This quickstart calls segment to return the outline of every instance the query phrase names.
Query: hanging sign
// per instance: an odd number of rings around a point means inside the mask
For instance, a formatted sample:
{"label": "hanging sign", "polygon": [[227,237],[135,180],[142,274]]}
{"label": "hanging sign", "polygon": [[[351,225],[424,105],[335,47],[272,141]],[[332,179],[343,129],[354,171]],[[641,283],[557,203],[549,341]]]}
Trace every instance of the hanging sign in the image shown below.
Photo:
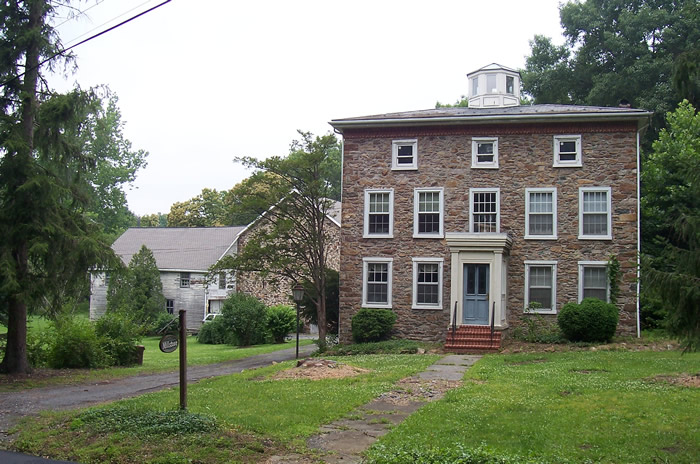
{"label": "hanging sign", "polygon": [[159,346],[160,350],[165,353],[170,353],[176,350],[178,346],[178,338],[174,335],[170,334],[166,334],[160,339]]}

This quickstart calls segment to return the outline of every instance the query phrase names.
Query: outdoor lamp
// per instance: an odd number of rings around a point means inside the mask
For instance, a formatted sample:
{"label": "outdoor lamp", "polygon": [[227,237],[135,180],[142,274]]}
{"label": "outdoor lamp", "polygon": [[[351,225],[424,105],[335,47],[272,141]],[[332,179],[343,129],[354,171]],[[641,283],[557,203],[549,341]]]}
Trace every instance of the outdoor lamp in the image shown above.
{"label": "outdoor lamp", "polygon": [[300,308],[299,306],[304,296],[304,287],[298,283],[292,288],[293,298],[296,304],[296,359],[300,358],[299,357],[299,318]]}

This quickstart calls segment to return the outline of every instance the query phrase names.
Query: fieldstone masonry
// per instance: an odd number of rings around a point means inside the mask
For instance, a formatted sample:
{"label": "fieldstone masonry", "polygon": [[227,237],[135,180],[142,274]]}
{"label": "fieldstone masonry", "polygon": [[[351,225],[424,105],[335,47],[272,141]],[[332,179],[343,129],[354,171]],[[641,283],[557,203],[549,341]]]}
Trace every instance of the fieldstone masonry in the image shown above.
{"label": "fieldstone masonry", "polygon": [[[524,315],[525,260],[549,260],[557,262],[556,283],[556,307],[578,299],[578,261],[605,261],[614,254],[620,262],[622,274],[618,305],[620,312],[619,333],[632,333],[636,326],[637,183],[637,126],[635,122],[587,123],[540,123],[469,125],[344,129],[343,188],[343,214],[340,257],[340,337],[342,342],[351,342],[351,317],[362,307],[362,257],[393,257],[393,309],[397,314],[396,335],[406,338],[444,342],[450,316],[450,290],[451,282],[450,251],[444,239],[413,238],[414,187],[444,187],[445,232],[469,232],[469,188],[500,188],[500,232],[510,234],[513,244],[508,260],[507,283],[507,327],[521,325]],[[579,186],[612,187],[612,240],[582,240],[578,239],[579,217]],[[557,240],[525,239],[525,188],[557,187]],[[440,257],[444,258],[443,277],[443,308],[439,310],[412,310],[412,257]],[[363,238],[364,190],[373,188],[394,188],[394,238]],[[553,167],[553,136],[572,134],[581,135],[583,167]],[[499,169],[475,169],[471,167],[472,137],[498,137]],[[418,170],[392,170],[392,139],[417,139]],[[556,315],[544,315],[553,322]]]}

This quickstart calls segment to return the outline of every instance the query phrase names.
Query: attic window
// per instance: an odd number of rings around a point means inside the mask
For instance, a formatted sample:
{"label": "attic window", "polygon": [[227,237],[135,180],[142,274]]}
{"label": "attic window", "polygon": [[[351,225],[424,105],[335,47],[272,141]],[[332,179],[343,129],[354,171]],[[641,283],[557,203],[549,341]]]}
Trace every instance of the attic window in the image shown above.
{"label": "attic window", "polygon": [[497,75],[495,74],[488,74],[486,75],[487,85],[487,93],[498,93],[497,82]]}
{"label": "attic window", "polygon": [[413,170],[417,169],[417,139],[411,139],[409,140],[396,140],[392,141],[392,170]]}
{"label": "attic window", "polygon": [[472,168],[498,168],[498,138],[493,137],[489,138],[483,137],[474,137],[472,140]]}
{"label": "attic window", "polygon": [[188,272],[181,272],[180,275],[180,287],[183,288],[189,288],[190,286],[190,273]]}
{"label": "attic window", "polygon": [[506,76],[506,93],[509,94],[514,95],[514,77],[510,76]]}
{"label": "attic window", "polygon": [[554,136],[554,167],[578,167],[582,166],[581,147],[581,135],[568,135],[566,136]]}

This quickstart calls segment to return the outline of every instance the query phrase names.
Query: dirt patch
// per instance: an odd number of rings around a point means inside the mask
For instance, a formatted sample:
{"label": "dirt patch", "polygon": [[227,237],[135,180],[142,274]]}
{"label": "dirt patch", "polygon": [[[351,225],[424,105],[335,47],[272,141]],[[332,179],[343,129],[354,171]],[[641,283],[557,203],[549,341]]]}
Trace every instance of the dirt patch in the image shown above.
{"label": "dirt patch", "polygon": [[377,399],[391,404],[402,405],[417,401],[435,401],[443,397],[446,392],[462,385],[462,381],[436,380],[426,380],[415,377],[410,377],[401,380],[396,384],[397,388],[391,391],[383,393]]}
{"label": "dirt patch", "polygon": [[700,388],[700,373],[694,374],[683,373],[676,375],[661,375],[653,377],[653,381],[660,382],[668,383],[673,385],[680,386],[695,388]]}
{"label": "dirt patch", "polygon": [[330,360],[308,358],[310,359],[300,360],[296,367],[280,371],[270,378],[274,380],[289,379],[307,379],[312,380],[329,379],[333,379],[357,376],[372,371],[340,363]]}

